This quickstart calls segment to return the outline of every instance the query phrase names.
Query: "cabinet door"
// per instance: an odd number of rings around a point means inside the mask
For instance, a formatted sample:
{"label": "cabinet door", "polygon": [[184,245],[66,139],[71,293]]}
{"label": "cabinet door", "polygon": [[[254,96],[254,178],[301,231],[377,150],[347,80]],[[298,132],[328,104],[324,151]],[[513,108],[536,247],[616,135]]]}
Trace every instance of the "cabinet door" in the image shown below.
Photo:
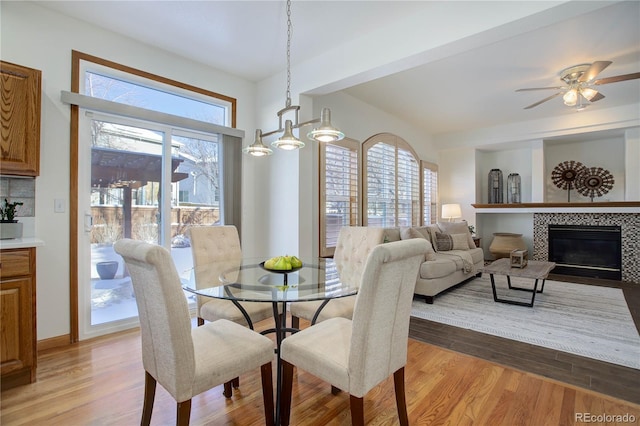
{"label": "cabinet door", "polygon": [[32,280],[27,277],[23,278],[2,281],[0,285],[0,324],[3,324],[0,328],[0,374],[4,375],[12,372],[32,368],[34,355],[33,350],[33,324],[31,292]]}
{"label": "cabinet door", "polygon": [[35,176],[39,174],[40,115],[41,105],[41,71],[5,62],[0,61],[1,93],[1,119],[2,123],[0,145],[0,174]]}

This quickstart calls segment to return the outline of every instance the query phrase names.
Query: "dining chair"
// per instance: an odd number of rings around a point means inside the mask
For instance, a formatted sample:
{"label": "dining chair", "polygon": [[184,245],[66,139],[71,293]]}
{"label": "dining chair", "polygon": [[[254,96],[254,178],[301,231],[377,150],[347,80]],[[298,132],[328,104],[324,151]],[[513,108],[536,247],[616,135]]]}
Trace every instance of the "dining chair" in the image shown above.
{"label": "dining chair", "polygon": [[272,372],[272,362],[274,355],[274,345],[270,339],[236,323],[221,319],[192,329],[188,306],[174,262],[168,250],[160,246],[130,239],[121,239],[114,244],[115,252],[122,256],[130,274],[137,303],[141,332],[143,365],[145,372],[145,392],[141,424],[150,425],[157,381],[161,384],[177,402],[177,425],[189,424],[192,397],[221,384],[227,385],[233,378],[257,368],[261,371],[262,389],[266,425],[273,425],[274,419]]}
{"label": "dining chair", "polygon": [[352,320],[340,317],[331,318],[298,332],[283,340],[280,353],[283,367],[283,380],[280,411],[282,425],[289,425],[294,366],[306,371],[340,389],[349,393],[352,425],[364,425],[364,395],[393,373],[398,414],[401,426],[408,425],[404,386],[404,369],[407,359],[409,321],[415,283],[420,265],[424,260],[428,242],[422,239],[410,239],[378,245],[371,252],[365,264],[360,288],[357,295]]}
{"label": "dining chair", "polygon": [[[384,229],[380,227],[345,226],[340,229],[333,258],[342,282],[355,283],[359,287],[362,272],[369,253],[378,245],[384,242]],[[292,317],[292,328],[299,328],[299,318],[307,319],[312,325],[332,317],[352,318],[355,300],[355,296],[333,299],[328,302],[323,301],[297,302],[291,304],[290,309]],[[316,317],[316,313],[324,302],[325,305]]]}
{"label": "dining chair", "polygon": [[[190,238],[196,285],[200,287],[213,287],[222,284],[219,279],[220,274],[233,266],[237,267],[242,262],[242,252],[237,228],[231,224],[221,226],[197,226],[189,228],[188,233]],[[214,321],[220,319],[226,319],[253,329],[253,324],[259,321],[273,317],[273,309],[271,304],[255,302],[237,302],[248,315],[248,320],[244,315],[241,309],[229,300],[197,296],[197,319],[198,325],[202,325],[205,321]]]}

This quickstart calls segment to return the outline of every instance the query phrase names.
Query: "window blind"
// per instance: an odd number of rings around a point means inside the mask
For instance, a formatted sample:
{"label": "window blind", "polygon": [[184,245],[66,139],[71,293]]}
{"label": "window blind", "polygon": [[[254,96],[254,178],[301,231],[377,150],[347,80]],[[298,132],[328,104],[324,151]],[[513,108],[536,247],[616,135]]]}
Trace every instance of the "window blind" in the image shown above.
{"label": "window blind", "polygon": [[320,256],[332,256],[335,248],[339,232],[341,227],[359,225],[359,211],[358,207],[359,199],[358,193],[359,181],[359,171],[358,142],[349,139],[334,143],[320,145],[320,157],[321,161],[320,174],[320,195],[321,199],[320,224]]}

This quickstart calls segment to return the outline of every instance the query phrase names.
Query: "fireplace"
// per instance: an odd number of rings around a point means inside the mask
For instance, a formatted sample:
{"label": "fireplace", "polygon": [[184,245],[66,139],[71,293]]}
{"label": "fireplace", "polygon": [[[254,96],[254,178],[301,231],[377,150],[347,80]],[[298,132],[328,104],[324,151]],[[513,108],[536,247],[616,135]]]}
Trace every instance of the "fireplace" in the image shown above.
{"label": "fireplace", "polygon": [[622,280],[622,259],[621,226],[615,226],[575,225],[563,224],[548,224],[548,259],[558,264],[552,273],[616,280]]}

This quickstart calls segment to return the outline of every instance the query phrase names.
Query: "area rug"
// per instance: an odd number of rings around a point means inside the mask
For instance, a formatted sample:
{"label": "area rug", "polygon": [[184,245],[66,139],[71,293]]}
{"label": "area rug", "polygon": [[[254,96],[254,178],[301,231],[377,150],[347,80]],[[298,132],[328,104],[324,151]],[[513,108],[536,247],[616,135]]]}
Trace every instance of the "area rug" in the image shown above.
{"label": "area rug", "polygon": [[[494,302],[489,277],[484,276],[466,283],[436,298],[433,305],[426,304],[423,299],[416,298],[413,303],[412,316],[492,335],[553,349],[624,366],[640,369],[640,339],[621,289],[554,281],[546,281],[543,293],[537,294],[533,308]],[[496,276],[497,297],[530,302],[531,293],[507,289],[506,277]],[[531,288],[534,281],[514,278],[511,285]]]}

